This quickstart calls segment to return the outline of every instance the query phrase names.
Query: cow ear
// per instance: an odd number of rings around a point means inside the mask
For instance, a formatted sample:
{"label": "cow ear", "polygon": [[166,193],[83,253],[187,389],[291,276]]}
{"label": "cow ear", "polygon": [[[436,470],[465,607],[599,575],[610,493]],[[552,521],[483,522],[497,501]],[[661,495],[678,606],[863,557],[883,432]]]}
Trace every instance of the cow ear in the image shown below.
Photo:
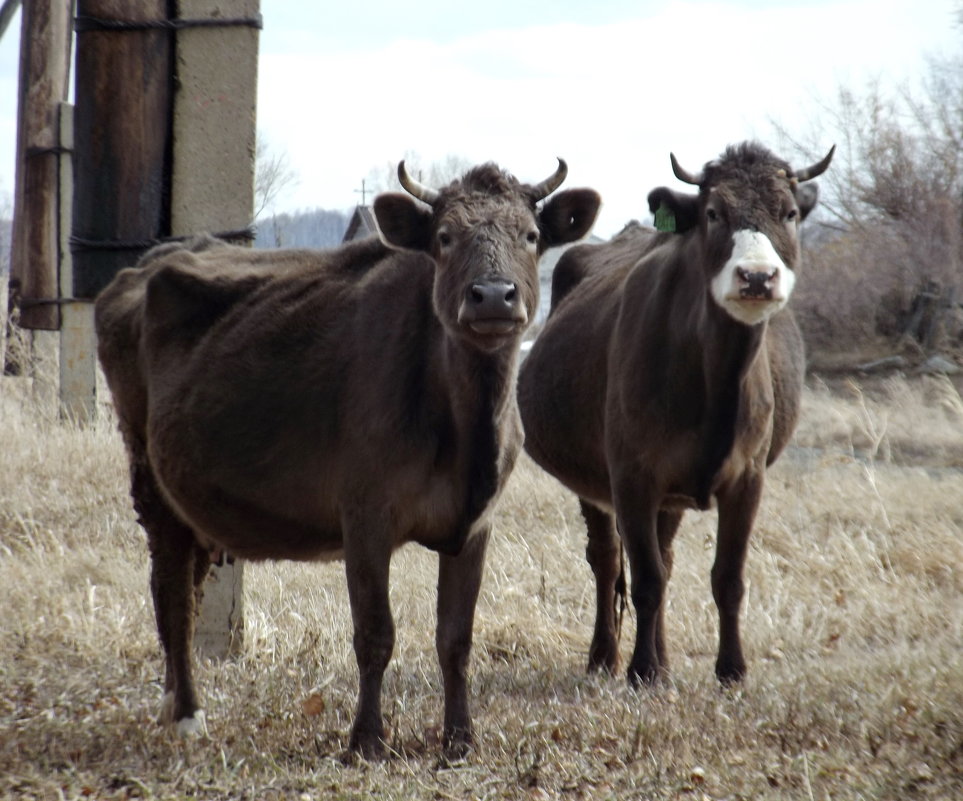
{"label": "cow ear", "polygon": [[588,233],[594,223],[601,204],[601,199],[598,193],[591,189],[569,189],[554,195],[544,204],[538,215],[539,223],[543,239],[542,246],[546,248],[578,240]]}
{"label": "cow ear", "polygon": [[799,186],[796,191],[796,200],[799,207],[801,219],[805,219],[810,212],[814,209],[818,201],[818,186],[814,183],[806,183]]}
{"label": "cow ear", "polygon": [[650,211],[656,217],[656,228],[662,231],[680,233],[684,233],[696,226],[698,222],[698,215],[699,203],[698,195],[678,192],[666,187],[658,187],[650,192],[648,196],[648,203]]}
{"label": "cow ear", "polygon": [[374,201],[373,210],[382,239],[389,247],[422,251],[428,251],[431,241],[432,214],[430,210],[407,195],[399,193],[386,193],[377,196]]}

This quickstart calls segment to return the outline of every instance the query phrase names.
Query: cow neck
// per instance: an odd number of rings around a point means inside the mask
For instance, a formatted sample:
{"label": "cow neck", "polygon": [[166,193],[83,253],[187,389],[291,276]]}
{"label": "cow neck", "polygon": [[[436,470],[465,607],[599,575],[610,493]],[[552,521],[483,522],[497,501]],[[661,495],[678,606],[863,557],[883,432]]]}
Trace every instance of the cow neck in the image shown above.
{"label": "cow neck", "polygon": [[716,477],[731,453],[736,439],[736,430],[741,408],[748,402],[747,393],[752,391],[752,382],[747,379],[758,358],[766,356],[763,345],[768,326],[767,321],[755,326],[749,326],[735,320],[717,305],[706,288],[702,298],[706,337],[702,368],[707,398],[711,398],[703,428],[708,447],[703,450],[703,464],[699,472],[697,502],[701,508],[707,508],[716,483]]}
{"label": "cow neck", "polygon": [[481,352],[447,335],[442,343],[442,363],[445,374],[444,383],[448,388],[458,453],[463,455],[458,464],[463,479],[464,493],[460,519],[450,540],[439,545],[438,550],[444,553],[459,553],[473,526],[498,492],[502,459],[500,431],[504,425],[512,423],[506,417],[518,414],[512,389],[517,368],[517,346],[492,353]]}

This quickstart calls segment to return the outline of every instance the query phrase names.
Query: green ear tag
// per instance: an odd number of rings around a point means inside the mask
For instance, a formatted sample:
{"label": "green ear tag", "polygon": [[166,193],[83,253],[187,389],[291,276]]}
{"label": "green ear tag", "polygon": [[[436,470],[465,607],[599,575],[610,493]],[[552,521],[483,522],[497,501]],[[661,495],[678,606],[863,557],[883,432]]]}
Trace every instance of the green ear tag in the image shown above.
{"label": "green ear tag", "polygon": [[676,230],[676,222],[674,213],[663,201],[655,213],[655,226],[658,231],[674,233]]}

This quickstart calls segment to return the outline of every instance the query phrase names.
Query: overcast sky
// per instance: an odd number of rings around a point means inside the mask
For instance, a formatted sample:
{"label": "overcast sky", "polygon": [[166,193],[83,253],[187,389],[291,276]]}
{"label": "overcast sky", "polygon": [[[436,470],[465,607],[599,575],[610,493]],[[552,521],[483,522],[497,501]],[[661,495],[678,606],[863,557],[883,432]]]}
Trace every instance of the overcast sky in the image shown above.
{"label": "overcast sky", "polygon": [[[648,2],[644,0],[489,0],[465,4],[432,0],[323,3],[261,0],[264,27],[260,42],[258,128],[273,151],[286,154],[299,182],[276,202],[277,212],[313,208],[347,209],[356,204],[362,180],[371,170],[415,152],[424,163],[456,154],[474,163],[493,159],[525,181],[541,180],[555,168],[555,156],[564,156],[570,167],[568,186],[592,186],[602,193],[603,207],[595,232],[608,237],[630,218],[646,216],[645,196],[655,185],[675,183],[668,161],[671,150],[687,168],[695,170],[730,143],[753,137],[775,146],[772,121],[820,135],[820,101],[831,101],[840,84],[858,91],[875,77],[891,89],[919,77],[931,57],[945,57],[963,50],[963,31],[958,22],[963,0],[876,0],[771,2]],[[19,17],[0,43],[0,198],[13,192]],[[826,130],[825,150],[832,144],[833,132]]]}

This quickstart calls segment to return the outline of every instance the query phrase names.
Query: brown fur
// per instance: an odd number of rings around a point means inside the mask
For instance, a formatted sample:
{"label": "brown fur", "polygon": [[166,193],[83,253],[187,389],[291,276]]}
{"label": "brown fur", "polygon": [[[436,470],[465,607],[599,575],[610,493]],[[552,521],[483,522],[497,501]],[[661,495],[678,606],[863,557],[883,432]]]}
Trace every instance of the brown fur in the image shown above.
{"label": "brown fur", "polygon": [[[664,202],[676,213],[677,233],[660,233],[632,223],[608,244],[570,248],[555,269],[551,315],[523,366],[519,381],[519,398],[527,449],[536,461],[579,495],[589,534],[587,556],[597,581],[597,617],[588,666],[615,671],[618,663],[617,587],[624,579],[617,536],[620,532],[631,570],[631,593],[638,619],[636,643],[629,669],[630,680],[652,681],[668,667],[662,621],[664,589],[671,571],[673,538],[686,508],[705,509],[717,501],[719,510],[717,554],[712,573],[713,592],[720,612],[720,649],[715,671],[722,681],[740,680],[746,669],[737,630],[744,558],[767,467],[787,444],[797,419],[803,374],[803,343],[790,309],[784,308],[759,326],[736,322],[714,302],[707,285],[732,253],[732,231],[747,228],[765,232],[788,267],[795,269],[800,257],[794,214],[805,216],[815,202],[815,192],[799,193],[788,165],[757,145],[742,145],[706,167],[699,195],[684,195],[662,187],[649,194],[653,212]],[[711,202],[721,222],[704,222]]]}
{"label": "brown fur", "polygon": [[393,549],[414,541],[440,552],[437,642],[445,689],[444,737],[447,750],[463,751],[472,740],[466,680],[474,612],[490,525],[490,512],[522,445],[514,390],[519,340],[537,306],[537,257],[546,245],[576,239],[590,228],[600,201],[592,190],[561,191],[538,210],[528,186],[487,164],[444,190],[431,209],[404,195],[381,195],[374,208],[387,246],[375,238],[328,251],[241,249],[205,237],[187,246],[162,246],[147,254],[137,268],[122,271],[98,298],[95,311],[100,353],[131,460],[133,501],[149,539],[156,620],[167,663],[168,721],[192,726],[199,707],[190,671],[195,602],[213,552],[223,550],[245,559],[323,559],[344,556],[355,629],[354,641],[360,674],[359,702],[349,745],[366,756],[382,755],[381,681],[393,648],[394,628],[388,601],[388,566]]}

